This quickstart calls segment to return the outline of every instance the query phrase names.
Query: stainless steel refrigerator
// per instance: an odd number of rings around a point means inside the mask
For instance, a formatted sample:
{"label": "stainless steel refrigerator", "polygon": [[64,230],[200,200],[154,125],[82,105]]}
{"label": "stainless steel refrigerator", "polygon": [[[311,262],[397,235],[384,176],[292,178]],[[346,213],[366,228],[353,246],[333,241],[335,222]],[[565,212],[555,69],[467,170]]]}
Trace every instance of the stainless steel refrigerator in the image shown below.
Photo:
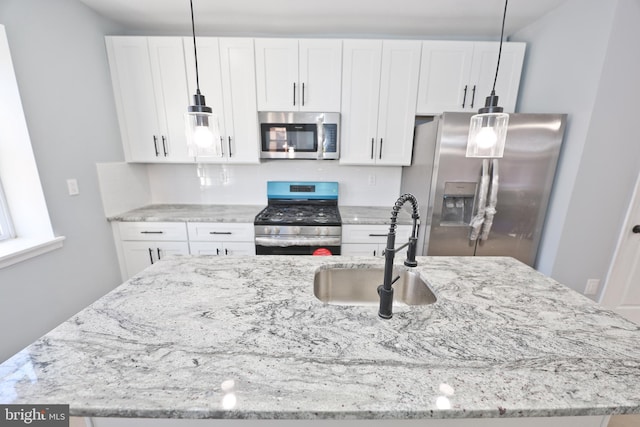
{"label": "stainless steel refrigerator", "polygon": [[424,255],[497,256],[511,256],[529,265],[534,266],[565,128],[566,114],[510,114],[504,157],[496,161],[465,157],[470,117],[470,113],[445,113],[416,126],[412,166],[403,168],[401,191],[415,194],[420,204],[421,219],[419,247]]}

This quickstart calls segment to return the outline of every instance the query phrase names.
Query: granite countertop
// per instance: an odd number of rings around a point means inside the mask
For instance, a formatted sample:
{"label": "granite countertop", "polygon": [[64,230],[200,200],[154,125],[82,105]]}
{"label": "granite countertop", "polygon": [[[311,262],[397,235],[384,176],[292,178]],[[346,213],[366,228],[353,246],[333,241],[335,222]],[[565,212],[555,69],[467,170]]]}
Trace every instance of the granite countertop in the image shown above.
{"label": "granite countertop", "polygon": [[395,307],[392,320],[379,319],[376,306],[343,306],[320,303],[313,295],[314,271],[332,266],[377,267],[384,262],[376,258],[263,256],[259,257],[206,257],[176,256],[154,264],[0,365],[0,403],[69,403],[71,415],[136,417],[294,419],[397,419],[596,415],[640,412],[640,328],[512,258],[419,257],[417,270],[434,292],[438,301],[432,305]]}
{"label": "granite countertop", "polygon": [[161,222],[220,222],[253,223],[255,216],[266,206],[250,205],[221,205],[199,204],[156,204],[146,206],[106,218],[110,221],[133,222],[142,222],[146,221]]}
{"label": "granite countertop", "polygon": [[[147,221],[162,222],[224,222],[253,223],[255,216],[266,206],[250,205],[217,205],[195,204],[155,204],[132,210],[121,214],[108,217],[108,221],[135,222]],[[392,207],[350,206],[339,206],[343,224],[388,224],[391,216]],[[398,215],[398,224],[411,224],[411,217],[404,208]]]}
{"label": "granite countertop", "polygon": [[[392,206],[386,207],[356,206],[339,206],[339,208],[343,224],[388,225],[390,221],[392,210]],[[412,224],[411,214],[405,205],[398,213],[397,222],[399,224],[408,225]]]}

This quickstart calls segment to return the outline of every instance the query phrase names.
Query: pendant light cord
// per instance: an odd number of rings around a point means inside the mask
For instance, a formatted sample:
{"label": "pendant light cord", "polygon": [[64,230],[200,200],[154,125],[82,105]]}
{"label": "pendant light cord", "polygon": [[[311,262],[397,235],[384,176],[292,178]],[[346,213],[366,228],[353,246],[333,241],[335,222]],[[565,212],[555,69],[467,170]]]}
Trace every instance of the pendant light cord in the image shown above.
{"label": "pendant light cord", "polygon": [[[192,31],[193,36],[194,52],[195,62],[196,80],[197,90],[196,92],[199,96],[200,92],[199,85],[198,64],[197,51],[196,45],[195,28],[194,21],[193,2],[194,1],[190,0],[191,13]],[[494,85],[495,87],[495,82]]]}
{"label": "pendant light cord", "polygon": [[495,88],[497,80],[500,62],[503,40],[504,31],[506,15],[508,0],[505,0],[505,4],[503,16],[501,33],[499,49],[498,58],[495,77],[491,94],[495,96]]}

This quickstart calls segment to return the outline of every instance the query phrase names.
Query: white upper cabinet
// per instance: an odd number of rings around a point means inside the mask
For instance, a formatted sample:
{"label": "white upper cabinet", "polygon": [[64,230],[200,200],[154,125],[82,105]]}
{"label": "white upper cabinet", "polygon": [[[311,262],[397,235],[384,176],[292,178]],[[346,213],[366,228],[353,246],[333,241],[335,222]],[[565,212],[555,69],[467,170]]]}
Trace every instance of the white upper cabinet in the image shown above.
{"label": "white upper cabinet", "polygon": [[345,40],[343,48],[343,81],[341,115],[341,164],[409,165],[411,161],[421,49],[421,41],[407,41]]}
{"label": "white upper cabinet", "polygon": [[302,111],[335,112],[340,110],[341,70],[341,40],[303,39],[255,39],[256,51],[256,66],[258,111]]}
{"label": "white upper cabinet", "polygon": [[[526,43],[503,43],[495,91],[499,99],[499,106],[503,107],[505,112],[515,112],[526,46]],[[477,86],[475,102],[472,108],[476,110],[485,105],[485,98],[490,95],[495,77],[499,46],[499,42],[476,42],[474,48],[474,58],[472,76],[477,76]]]}
{"label": "white upper cabinet", "polygon": [[[221,138],[219,142],[221,157],[217,159],[207,159],[207,163],[259,163],[259,155],[253,44],[251,39],[223,39],[203,37],[197,39],[198,61],[198,72],[201,92],[206,98],[207,105],[212,107],[218,121]],[[183,38],[190,95],[196,93],[195,57],[193,53],[193,38]]]}
{"label": "white upper cabinet", "polygon": [[225,127],[227,134],[226,138],[228,161],[232,163],[259,163],[259,136],[256,97],[256,78],[253,40],[242,38],[221,38],[219,41],[220,47],[221,71],[225,110]]}
{"label": "white upper cabinet", "polygon": [[[485,98],[490,95],[494,80],[500,42],[463,42],[441,41],[425,41],[423,44],[419,87],[418,91],[417,114],[422,115],[440,114],[445,111],[474,112],[484,105]],[[514,112],[516,103],[525,51],[525,43],[503,43],[500,67],[495,93],[499,96],[499,104],[507,112]]]}
{"label": "white upper cabinet", "polygon": [[106,42],[117,110],[126,160],[130,162],[193,162],[192,158],[188,156],[185,133],[184,114],[189,103],[182,39],[173,37],[106,37]]}

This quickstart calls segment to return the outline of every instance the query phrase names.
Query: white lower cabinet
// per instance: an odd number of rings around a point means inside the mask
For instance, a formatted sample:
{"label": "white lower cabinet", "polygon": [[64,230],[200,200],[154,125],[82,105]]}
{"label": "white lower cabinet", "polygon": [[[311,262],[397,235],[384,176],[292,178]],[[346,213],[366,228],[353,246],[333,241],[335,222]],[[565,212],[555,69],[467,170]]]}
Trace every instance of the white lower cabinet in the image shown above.
{"label": "white lower cabinet", "polygon": [[250,256],[255,255],[255,242],[190,242],[190,253],[194,255],[212,255],[219,256],[223,255],[230,256]]}
{"label": "white lower cabinet", "polygon": [[[344,224],[342,227],[342,236],[341,255],[348,256],[382,256],[386,247],[387,237],[389,230],[389,225],[358,225]],[[396,229],[396,237],[395,242],[397,247],[407,242],[411,234],[411,225],[398,225]],[[397,253],[406,253],[406,247]]]}
{"label": "white lower cabinet", "polygon": [[122,246],[128,278],[132,276],[165,257],[169,255],[185,255],[189,254],[189,246],[187,242],[142,241],[123,241]]}
{"label": "white lower cabinet", "polygon": [[112,225],[119,259],[122,281],[127,280],[134,275],[165,257],[171,255],[209,255],[248,256],[255,255],[254,227],[252,223],[196,223],[174,222],[117,222]]}
{"label": "white lower cabinet", "polygon": [[178,254],[185,255],[189,254],[189,247],[187,239],[187,231],[185,223],[181,222],[121,222],[114,224],[114,231],[118,248],[121,271],[123,280],[126,280],[166,256]]}
{"label": "white lower cabinet", "polygon": [[245,256],[255,255],[255,250],[254,227],[252,223],[188,223],[188,230],[190,253],[196,255],[247,255]]}

